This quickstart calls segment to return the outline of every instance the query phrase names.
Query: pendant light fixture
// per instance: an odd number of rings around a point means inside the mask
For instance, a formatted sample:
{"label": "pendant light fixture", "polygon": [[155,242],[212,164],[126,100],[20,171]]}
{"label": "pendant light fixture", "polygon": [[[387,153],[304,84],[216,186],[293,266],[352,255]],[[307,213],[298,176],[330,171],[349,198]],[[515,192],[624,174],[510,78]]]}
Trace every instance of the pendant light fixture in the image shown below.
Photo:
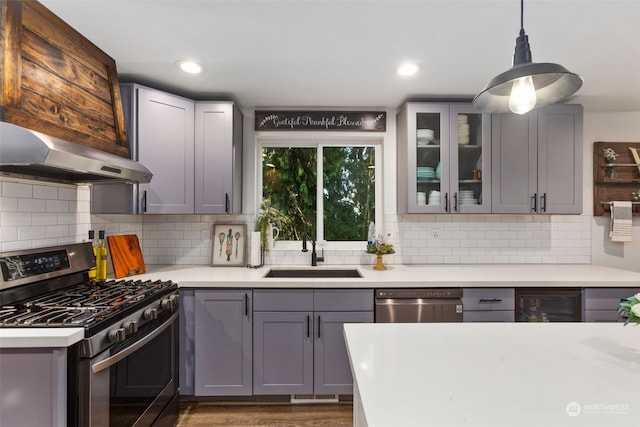
{"label": "pendant light fixture", "polygon": [[532,109],[564,100],[573,94],[582,86],[583,80],[579,75],[570,72],[561,65],[553,63],[533,63],[528,38],[523,27],[523,0],[521,0],[520,29],[516,42],[512,68],[492,79],[478,95],[473,99],[473,106],[480,111],[501,113],[510,111],[519,114],[524,114]]}

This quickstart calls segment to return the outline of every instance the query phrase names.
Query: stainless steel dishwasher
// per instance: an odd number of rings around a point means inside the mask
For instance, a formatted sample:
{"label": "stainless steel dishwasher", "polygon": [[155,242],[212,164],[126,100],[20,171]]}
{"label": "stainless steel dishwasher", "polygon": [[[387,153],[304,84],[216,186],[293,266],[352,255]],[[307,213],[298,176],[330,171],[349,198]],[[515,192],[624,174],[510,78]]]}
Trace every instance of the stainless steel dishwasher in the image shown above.
{"label": "stainless steel dishwasher", "polygon": [[433,322],[463,322],[462,289],[454,288],[450,289],[446,288],[438,289],[433,289],[384,289],[376,290],[375,297],[375,322],[380,323],[410,323]]}

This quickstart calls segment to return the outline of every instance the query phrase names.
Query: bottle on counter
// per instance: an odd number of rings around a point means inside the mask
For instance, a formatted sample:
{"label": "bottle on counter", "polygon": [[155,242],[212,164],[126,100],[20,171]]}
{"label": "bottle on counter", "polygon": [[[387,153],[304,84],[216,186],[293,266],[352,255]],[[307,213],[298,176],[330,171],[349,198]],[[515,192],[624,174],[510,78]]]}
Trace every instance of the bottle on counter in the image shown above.
{"label": "bottle on counter", "polygon": [[89,230],[88,235],[89,241],[91,242],[93,251],[94,263],[93,267],[89,270],[88,275],[90,279],[96,279],[97,275],[98,254],[98,250],[97,246],[95,242],[95,231],[93,230]]}
{"label": "bottle on counter", "polygon": [[105,230],[100,230],[99,233],[97,253],[97,263],[96,280],[106,280],[107,274],[107,248],[104,242],[105,234]]}
{"label": "bottle on counter", "polygon": [[374,222],[370,222],[368,229],[368,240],[367,245],[373,244],[375,240],[375,226]]}

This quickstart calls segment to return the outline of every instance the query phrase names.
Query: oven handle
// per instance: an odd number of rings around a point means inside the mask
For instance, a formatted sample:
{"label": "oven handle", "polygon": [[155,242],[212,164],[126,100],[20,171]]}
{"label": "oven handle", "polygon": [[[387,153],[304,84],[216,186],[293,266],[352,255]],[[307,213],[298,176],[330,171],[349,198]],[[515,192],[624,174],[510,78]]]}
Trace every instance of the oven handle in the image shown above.
{"label": "oven handle", "polygon": [[140,340],[119,352],[103,360],[92,365],[92,369],[93,373],[98,373],[114,365],[135,352],[144,346],[168,328],[178,318],[178,313],[174,313],[171,317],[160,326]]}

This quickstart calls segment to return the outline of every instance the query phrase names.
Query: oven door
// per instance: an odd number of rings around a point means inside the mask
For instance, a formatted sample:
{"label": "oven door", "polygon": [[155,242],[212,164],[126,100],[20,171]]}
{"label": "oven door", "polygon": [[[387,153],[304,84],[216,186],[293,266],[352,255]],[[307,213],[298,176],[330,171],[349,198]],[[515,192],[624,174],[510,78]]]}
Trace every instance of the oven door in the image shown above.
{"label": "oven door", "polygon": [[178,417],[177,386],[178,388],[177,365],[178,315],[175,313],[140,337],[136,336],[133,342],[124,341],[91,359],[81,360],[79,369],[78,406],[78,425],[92,427],[153,426],[175,425]]}

